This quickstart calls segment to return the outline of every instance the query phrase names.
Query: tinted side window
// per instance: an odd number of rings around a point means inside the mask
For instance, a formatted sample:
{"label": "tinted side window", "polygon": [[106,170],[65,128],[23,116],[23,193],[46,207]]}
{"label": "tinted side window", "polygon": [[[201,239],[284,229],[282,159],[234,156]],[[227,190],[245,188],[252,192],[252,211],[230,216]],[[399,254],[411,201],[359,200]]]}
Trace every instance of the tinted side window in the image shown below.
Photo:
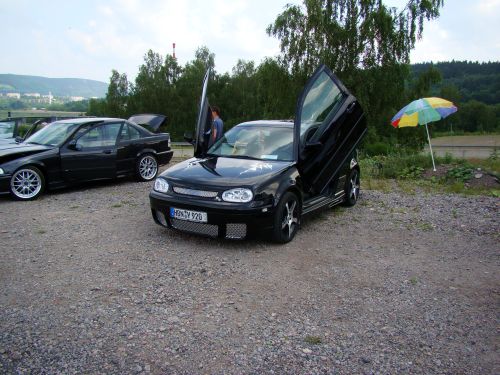
{"label": "tinted side window", "polygon": [[132,139],[132,140],[141,138],[141,135],[139,131],[132,126],[127,126],[129,129],[130,139]]}
{"label": "tinted side window", "polygon": [[98,126],[91,129],[83,135],[77,140],[77,144],[84,148],[102,147],[103,145],[104,135],[103,126]]}
{"label": "tinted side window", "polygon": [[103,125],[104,129],[104,133],[103,146],[114,146],[116,143],[119,132],[122,124],[120,123],[113,123],[111,124],[107,124]]}
{"label": "tinted side window", "polygon": [[141,138],[141,135],[139,131],[132,126],[129,125],[125,123],[121,130],[120,139],[125,141],[128,140],[133,140]]}

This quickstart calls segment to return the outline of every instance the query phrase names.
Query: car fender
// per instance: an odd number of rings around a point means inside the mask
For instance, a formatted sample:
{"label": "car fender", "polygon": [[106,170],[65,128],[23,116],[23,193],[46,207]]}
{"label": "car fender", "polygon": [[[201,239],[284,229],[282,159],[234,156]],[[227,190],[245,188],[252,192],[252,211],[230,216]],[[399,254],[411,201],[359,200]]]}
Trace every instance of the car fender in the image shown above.
{"label": "car fender", "polygon": [[303,199],[303,194],[302,183],[300,177],[300,175],[295,167],[293,167],[285,171],[285,176],[283,176],[274,197],[273,208],[276,208],[281,198],[286,192],[290,191],[296,193],[301,203]]}
{"label": "car fender", "polygon": [[143,155],[148,153],[152,154],[156,156],[158,154],[156,150],[152,148],[146,148],[141,150],[137,153],[136,157],[139,158]]}

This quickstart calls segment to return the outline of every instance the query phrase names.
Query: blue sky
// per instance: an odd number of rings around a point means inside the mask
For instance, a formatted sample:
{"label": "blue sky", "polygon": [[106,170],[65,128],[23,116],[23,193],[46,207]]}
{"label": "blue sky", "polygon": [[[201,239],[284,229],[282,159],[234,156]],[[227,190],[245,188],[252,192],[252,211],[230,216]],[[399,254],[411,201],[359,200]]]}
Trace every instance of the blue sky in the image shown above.
{"label": "blue sky", "polygon": [[[287,3],[301,3],[297,0],[215,0],[210,2],[201,0],[80,0],[68,1],[0,0],[0,13],[2,17],[2,31],[0,35],[0,45],[3,50],[3,56],[0,60],[0,73],[26,74],[53,77],[72,77],[94,79],[107,82],[113,68],[125,73],[133,80],[147,50],[151,49],[163,55],[172,51],[172,43],[176,42],[176,54],[181,64],[193,59],[196,48],[205,44],[216,56],[216,71],[221,72],[230,71],[239,58],[260,62],[264,56],[276,56],[279,52],[279,45],[277,40],[266,35],[265,30]],[[411,55],[412,62],[455,60],[500,61],[500,0],[446,0],[439,19],[425,24],[423,37]],[[399,7],[405,4],[406,0],[385,0],[388,5]]]}

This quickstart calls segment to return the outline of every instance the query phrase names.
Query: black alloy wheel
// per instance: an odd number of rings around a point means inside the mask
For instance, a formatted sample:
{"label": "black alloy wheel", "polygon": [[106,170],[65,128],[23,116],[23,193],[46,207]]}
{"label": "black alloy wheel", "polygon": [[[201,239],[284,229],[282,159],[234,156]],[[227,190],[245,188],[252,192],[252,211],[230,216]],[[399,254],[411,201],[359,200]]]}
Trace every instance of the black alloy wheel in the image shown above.
{"label": "black alloy wheel", "polygon": [[345,200],[344,202],[346,206],[354,206],[358,200],[360,189],[360,175],[358,169],[352,169],[346,182],[345,193]]}
{"label": "black alloy wheel", "polygon": [[151,154],[141,155],[137,163],[136,170],[137,178],[141,181],[149,181],[153,180],[156,176],[158,172],[158,164],[157,160],[155,156]]}
{"label": "black alloy wheel", "polygon": [[279,203],[275,213],[274,222],[273,240],[278,243],[286,243],[291,241],[294,237],[299,227],[300,219],[300,203],[296,194],[287,191],[283,196]]}

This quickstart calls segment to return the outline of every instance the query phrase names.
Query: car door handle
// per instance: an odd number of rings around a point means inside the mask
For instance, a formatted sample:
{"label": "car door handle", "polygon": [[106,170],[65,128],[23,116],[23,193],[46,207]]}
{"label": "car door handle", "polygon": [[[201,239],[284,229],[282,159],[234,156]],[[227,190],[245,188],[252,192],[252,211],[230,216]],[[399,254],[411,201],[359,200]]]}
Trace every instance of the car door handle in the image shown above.
{"label": "car door handle", "polygon": [[349,104],[346,110],[347,113],[351,113],[353,111],[356,104],[356,102],[351,102],[353,103]]}
{"label": "car door handle", "polygon": [[104,150],[103,153],[106,154],[111,154],[112,152],[112,150]]}

